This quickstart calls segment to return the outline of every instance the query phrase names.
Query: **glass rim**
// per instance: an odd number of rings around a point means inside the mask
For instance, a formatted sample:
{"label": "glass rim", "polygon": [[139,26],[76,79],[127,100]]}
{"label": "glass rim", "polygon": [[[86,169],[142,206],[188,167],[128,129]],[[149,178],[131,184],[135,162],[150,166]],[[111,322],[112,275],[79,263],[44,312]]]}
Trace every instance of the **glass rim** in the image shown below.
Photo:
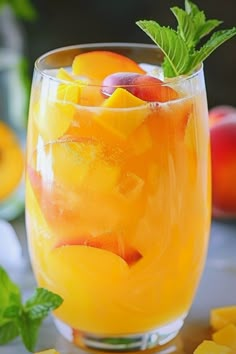
{"label": "glass rim", "polygon": [[[63,80],[52,75],[47,72],[45,68],[42,68],[42,61],[51,55],[66,51],[80,49],[97,49],[102,48],[104,50],[109,48],[111,52],[113,48],[131,48],[150,49],[154,49],[159,51],[162,53],[161,49],[155,44],[151,44],[130,42],[96,42],[90,43],[70,45],[57,48],[46,52],[40,56],[35,60],[34,66],[34,70],[43,77],[58,83],[70,83],[70,81]],[[196,70],[189,74],[165,79],[161,82],[153,84],[145,84],[142,86],[163,86],[173,84],[178,84],[192,79],[197,76],[201,72],[203,71],[203,63],[200,63]],[[90,83],[86,83],[86,86],[91,87],[103,87],[102,82],[98,84]],[[139,86],[141,85],[130,84],[128,85],[122,85],[122,87],[132,87]],[[77,80],[76,83],[77,86],[84,86],[85,82],[80,84]],[[121,86],[116,85],[115,85],[109,87],[119,87]]]}

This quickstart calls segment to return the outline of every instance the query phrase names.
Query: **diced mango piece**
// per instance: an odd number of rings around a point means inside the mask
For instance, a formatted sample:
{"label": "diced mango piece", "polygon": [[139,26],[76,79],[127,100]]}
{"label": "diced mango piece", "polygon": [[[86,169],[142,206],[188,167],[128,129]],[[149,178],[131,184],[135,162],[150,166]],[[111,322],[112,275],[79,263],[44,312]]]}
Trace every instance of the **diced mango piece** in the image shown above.
{"label": "diced mango piece", "polygon": [[0,200],[4,199],[14,191],[21,179],[23,174],[24,163],[24,159],[23,152],[17,138],[11,128],[1,121],[0,122]]}
{"label": "diced mango piece", "polygon": [[59,85],[57,92],[57,98],[62,101],[66,101],[84,106],[100,106],[104,100],[104,98],[102,94],[99,86],[92,83],[87,79],[83,80],[74,79],[67,71],[62,68],[58,70],[57,78],[58,78],[66,82]]}
{"label": "diced mango piece", "polygon": [[127,198],[132,200],[138,197],[142,191],[144,183],[144,181],[138,176],[132,173],[129,173],[129,172],[124,176],[123,176],[120,183],[118,188],[120,193]]}
{"label": "diced mango piece", "polygon": [[61,80],[72,82],[74,81],[74,79],[64,68],[60,68],[57,73],[57,78]]}
{"label": "diced mango piece", "polygon": [[57,94],[57,98],[60,100],[77,104],[79,102],[80,96],[80,87],[78,84],[74,83],[70,84],[60,84],[60,86],[58,88]]}
{"label": "diced mango piece", "polygon": [[120,137],[124,139],[128,137],[136,128],[140,126],[147,116],[149,112],[148,108],[145,101],[141,100],[130,93],[126,90],[121,88],[117,88],[111,96],[106,100],[102,106],[104,109],[97,114],[95,118],[100,124]]}
{"label": "diced mango piece", "polygon": [[127,57],[114,52],[106,51],[90,51],[92,52],[83,53],[76,56],[73,62],[72,66],[73,74],[83,76],[93,79],[101,81],[107,76],[114,73],[119,72],[133,72],[142,74],[146,72],[134,61]]}
{"label": "diced mango piece", "polygon": [[54,349],[49,349],[47,350],[41,351],[34,354],[61,354],[59,352]]}
{"label": "diced mango piece", "polygon": [[73,118],[75,111],[75,109],[72,104],[67,103],[53,102],[48,102],[47,106],[42,106],[36,105],[34,109],[33,115],[40,134],[45,142],[49,142],[54,140],[62,136],[66,131],[69,127]]}
{"label": "diced mango piece", "polygon": [[214,341],[218,344],[225,345],[235,350],[236,350],[236,327],[234,324],[230,324],[226,326],[218,331],[214,333],[212,337]]}
{"label": "diced mango piece", "polygon": [[110,108],[127,108],[138,107],[144,105],[146,105],[146,101],[144,101],[135,96],[126,90],[122,88],[117,88],[111,96],[104,102],[103,107]]}
{"label": "diced mango piece", "polygon": [[204,340],[195,350],[193,354],[233,354],[233,352],[231,348],[217,344],[215,342],[208,340]]}
{"label": "diced mango piece", "polygon": [[225,307],[213,308],[210,313],[210,323],[213,330],[218,330],[222,328],[231,323],[236,325],[236,306],[229,306]]}
{"label": "diced mango piece", "polygon": [[141,126],[137,128],[131,138],[131,148],[135,155],[140,155],[148,151],[152,147],[153,143],[152,138],[147,126],[145,125],[141,125]]}

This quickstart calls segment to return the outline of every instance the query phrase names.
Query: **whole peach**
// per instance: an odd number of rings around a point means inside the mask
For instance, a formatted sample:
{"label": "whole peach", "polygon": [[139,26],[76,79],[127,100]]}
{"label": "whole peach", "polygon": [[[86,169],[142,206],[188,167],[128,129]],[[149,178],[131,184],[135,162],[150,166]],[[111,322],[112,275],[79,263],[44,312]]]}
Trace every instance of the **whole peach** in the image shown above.
{"label": "whole peach", "polygon": [[213,213],[213,217],[236,217],[236,113],[220,120],[210,128],[211,146],[212,176],[212,193]]}

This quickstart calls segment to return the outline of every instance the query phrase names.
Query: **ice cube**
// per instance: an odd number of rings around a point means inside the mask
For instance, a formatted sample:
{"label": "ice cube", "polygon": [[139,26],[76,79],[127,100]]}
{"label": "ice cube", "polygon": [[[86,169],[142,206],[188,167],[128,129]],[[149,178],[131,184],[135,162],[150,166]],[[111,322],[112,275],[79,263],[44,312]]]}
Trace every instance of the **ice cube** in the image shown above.
{"label": "ice cube", "polygon": [[17,235],[14,229],[11,225],[11,224],[4,220],[0,220],[0,265],[4,267],[7,271],[12,271],[20,268],[24,266],[25,265],[25,261],[23,257],[21,244],[20,243]]}

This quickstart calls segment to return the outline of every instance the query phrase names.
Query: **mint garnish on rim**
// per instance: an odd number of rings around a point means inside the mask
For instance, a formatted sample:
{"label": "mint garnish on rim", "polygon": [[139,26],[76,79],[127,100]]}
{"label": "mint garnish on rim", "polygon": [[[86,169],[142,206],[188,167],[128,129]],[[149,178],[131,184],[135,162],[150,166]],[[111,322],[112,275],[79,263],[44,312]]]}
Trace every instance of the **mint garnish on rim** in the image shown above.
{"label": "mint garnish on rim", "polygon": [[196,4],[188,0],[185,0],[185,10],[175,6],[170,9],[177,19],[178,25],[176,30],[169,27],[159,25],[156,21],[150,20],[142,20],[135,22],[161,49],[165,56],[163,64],[163,68],[165,77],[175,77],[181,75],[191,74],[197,67],[203,61],[218,47],[236,34],[236,27],[229,29],[215,31],[207,41],[201,47],[197,48],[201,39],[212,32],[217,27],[223,22],[215,19],[207,20],[204,12],[200,10]]}

